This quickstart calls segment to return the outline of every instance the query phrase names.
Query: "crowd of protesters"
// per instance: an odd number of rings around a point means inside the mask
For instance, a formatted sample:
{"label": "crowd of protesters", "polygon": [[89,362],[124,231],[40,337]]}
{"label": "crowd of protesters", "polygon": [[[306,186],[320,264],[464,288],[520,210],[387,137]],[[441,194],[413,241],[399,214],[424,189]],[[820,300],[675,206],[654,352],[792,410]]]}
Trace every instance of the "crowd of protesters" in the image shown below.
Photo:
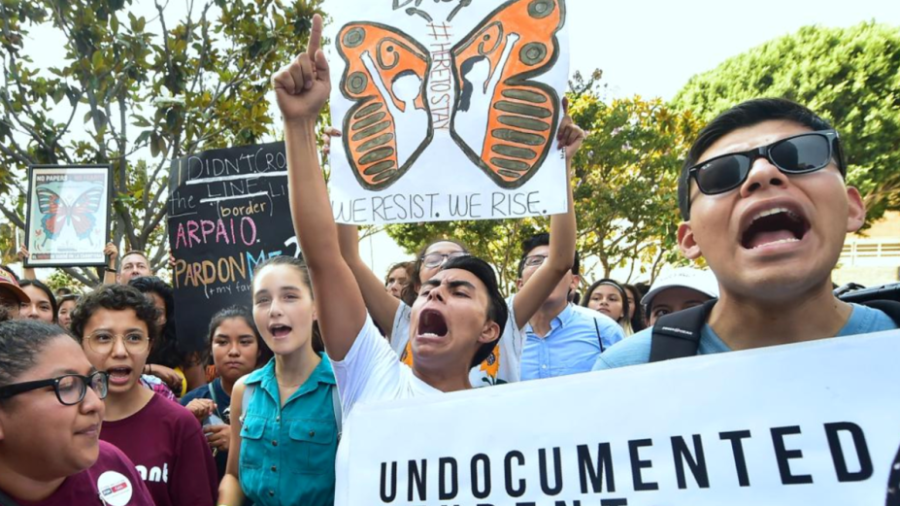
{"label": "crowd of protesters", "polygon": [[[515,295],[502,297],[493,267],[451,238],[439,238],[425,245],[415,258],[394,264],[382,279],[360,259],[356,227],[335,224],[319,162],[315,123],[331,91],[328,62],[318,46],[322,20],[316,18],[309,49],[272,78],[284,124],[292,218],[305,259],[274,257],[255,268],[250,306],[216,308],[202,353],[186,351],[176,333],[173,288],[154,275],[145,253],[129,251],[119,260],[114,245],[106,247],[110,259],[103,285],[86,295],[55,292],[28,270],[21,280],[8,268],[0,268],[0,343],[0,505],[120,504],[197,506],[257,504],[348,505],[348,452],[340,442],[345,417],[360,403],[418,397],[521,381],[530,381],[649,362],[658,320],[698,306],[705,312],[696,354],[719,353],[897,328],[896,323],[883,311],[835,299],[830,278],[847,233],[862,227],[866,213],[858,190],[845,185],[846,167],[836,129],[805,106],[780,99],[758,99],[735,105],[706,126],[692,146],[679,179],[678,198],[683,220],[676,239],[686,259],[704,258],[710,269],[680,268],[666,271],[649,286],[623,284],[613,279],[583,280],[575,240],[577,214],[570,191],[568,212],[551,217],[549,233],[535,235],[521,246]],[[556,138],[570,168],[585,135],[567,115]]]}

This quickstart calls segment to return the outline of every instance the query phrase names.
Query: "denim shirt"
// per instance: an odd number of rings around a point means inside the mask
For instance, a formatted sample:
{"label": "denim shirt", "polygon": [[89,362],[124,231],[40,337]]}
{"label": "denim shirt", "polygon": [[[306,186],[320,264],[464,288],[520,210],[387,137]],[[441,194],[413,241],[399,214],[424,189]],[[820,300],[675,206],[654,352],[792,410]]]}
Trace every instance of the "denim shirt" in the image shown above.
{"label": "denim shirt", "polygon": [[304,505],[313,506],[331,506],[334,501],[335,473],[335,459],[337,444],[337,430],[333,404],[332,389],[336,384],[329,359],[322,354],[323,359],[304,384],[281,407],[274,358],[264,367],[249,375],[245,383],[256,386],[250,399],[241,430],[242,442],[239,463],[241,486],[246,496],[260,506]]}

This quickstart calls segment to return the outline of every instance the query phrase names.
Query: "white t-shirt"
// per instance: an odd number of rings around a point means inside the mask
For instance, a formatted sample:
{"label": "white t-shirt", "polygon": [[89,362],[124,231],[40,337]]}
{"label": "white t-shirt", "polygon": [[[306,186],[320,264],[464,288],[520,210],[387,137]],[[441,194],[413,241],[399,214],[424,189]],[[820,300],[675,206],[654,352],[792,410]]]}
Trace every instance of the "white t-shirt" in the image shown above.
{"label": "white t-shirt", "polygon": [[331,361],[341,399],[343,419],[343,431],[336,457],[335,469],[336,473],[335,506],[349,506],[349,443],[352,425],[345,422],[354,406],[358,403],[395,400],[442,393],[415,376],[409,366],[399,361],[397,356],[369,317],[343,361]]}
{"label": "white t-shirt", "polygon": [[[492,355],[479,365],[471,369],[470,374],[471,385],[476,388],[486,386],[520,381],[520,364],[525,338],[523,330],[515,327],[514,295],[507,299],[509,316],[498,344]],[[410,339],[410,326],[411,308],[401,301],[395,316],[391,336],[391,346],[401,361],[407,364],[412,364],[411,351],[409,347]]]}

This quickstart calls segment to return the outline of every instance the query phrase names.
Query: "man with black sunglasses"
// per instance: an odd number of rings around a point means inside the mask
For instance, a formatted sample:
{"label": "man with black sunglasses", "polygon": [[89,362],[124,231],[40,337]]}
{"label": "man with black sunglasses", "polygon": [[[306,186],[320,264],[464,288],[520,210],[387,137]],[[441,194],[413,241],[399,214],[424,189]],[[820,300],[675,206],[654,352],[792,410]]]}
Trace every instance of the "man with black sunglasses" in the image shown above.
{"label": "man with black sunglasses", "polygon": [[[706,354],[801,342],[835,336],[862,334],[897,328],[895,322],[881,310],[839,301],[832,293],[831,271],[835,268],[847,233],[856,232],[865,222],[865,208],[858,190],[845,184],[846,169],[837,132],[827,122],[802,105],[781,99],[759,99],[744,102],[721,114],[703,129],[690,151],[679,179],[678,198],[683,221],[678,230],[678,243],[683,254],[692,261],[704,257],[719,282],[720,298],[703,307],[699,340],[691,353]],[[644,363],[673,357],[657,352],[652,329],[648,329],[607,350],[596,362],[594,370]]]}

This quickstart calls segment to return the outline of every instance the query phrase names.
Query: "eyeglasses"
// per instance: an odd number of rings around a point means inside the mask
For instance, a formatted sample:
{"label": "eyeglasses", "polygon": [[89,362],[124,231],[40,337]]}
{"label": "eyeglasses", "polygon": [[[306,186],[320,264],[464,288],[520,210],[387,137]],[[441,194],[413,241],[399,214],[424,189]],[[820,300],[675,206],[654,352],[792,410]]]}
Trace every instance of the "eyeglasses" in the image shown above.
{"label": "eyeglasses", "polygon": [[542,265],[549,255],[536,254],[536,255],[527,256],[524,260],[524,267],[536,267]]}
{"label": "eyeglasses", "polygon": [[140,332],[131,332],[123,335],[119,335],[104,331],[100,331],[92,334],[86,337],[89,347],[95,352],[101,354],[107,354],[111,352],[117,339],[121,339],[128,352],[138,354],[145,352],[149,349],[150,339],[149,337]]}
{"label": "eyeglasses", "polygon": [[38,389],[52,386],[60,403],[69,406],[79,404],[85,397],[88,386],[97,394],[100,399],[105,399],[108,392],[108,372],[98,371],[88,376],[70,374],[51,379],[21,383],[0,387],[0,399],[8,399],[17,395]]}
{"label": "eyeglasses", "polygon": [[448,253],[431,253],[424,256],[421,259],[425,267],[430,268],[438,267],[444,264],[447,260],[467,256],[469,254],[461,250],[456,252]]}
{"label": "eyeglasses", "polygon": [[777,141],[771,144],[743,152],[722,155],[708,160],[689,169],[689,176],[694,178],[701,192],[707,195],[721,194],[737,188],[745,182],[756,159],[765,158],[783,173],[789,175],[810,173],[826,167],[831,163],[833,154],[837,154],[839,168],[843,171],[838,133],[832,129],[802,134]]}

